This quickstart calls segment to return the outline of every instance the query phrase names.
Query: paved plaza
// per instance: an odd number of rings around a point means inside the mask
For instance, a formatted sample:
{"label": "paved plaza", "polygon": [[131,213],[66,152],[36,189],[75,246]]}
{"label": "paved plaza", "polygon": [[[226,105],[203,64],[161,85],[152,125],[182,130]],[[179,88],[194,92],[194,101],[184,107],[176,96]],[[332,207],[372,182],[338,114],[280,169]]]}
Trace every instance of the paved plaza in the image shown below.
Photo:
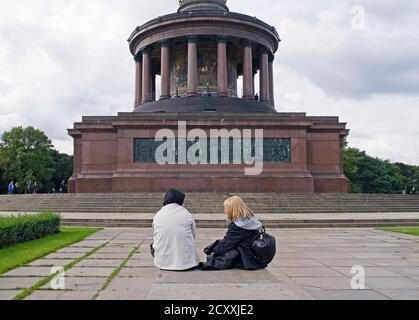
{"label": "paved plaza", "polygon": [[[52,267],[66,266],[78,262],[65,272],[65,290],[52,290],[50,283],[42,286],[26,298],[34,300],[88,300],[92,299],[105,300],[185,299],[200,300],[215,300],[234,299],[241,300],[264,299],[268,300],[325,299],[419,299],[419,237],[390,233],[372,229],[295,229],[269,230],[278,240],[278,255],[269,268],[263,271],[249,272],[237,270],[218,272],[165,272],[155,268],[149,253],[149,246],[152,241],[152,231],[148,229],[115,229],[102,230],[81,242],[62,249],[28,265],[11,271],[0,278],[0,300],[11,299],[24,290],[33,286],[50,275]],[[216,229],[200,229],[197,241],[200,253],[210,242],[223,236],[225,231]],[[351,284],[353,276],[351,270],[355,265],[364,266],[366,273],[365,290],[353,290]]]}

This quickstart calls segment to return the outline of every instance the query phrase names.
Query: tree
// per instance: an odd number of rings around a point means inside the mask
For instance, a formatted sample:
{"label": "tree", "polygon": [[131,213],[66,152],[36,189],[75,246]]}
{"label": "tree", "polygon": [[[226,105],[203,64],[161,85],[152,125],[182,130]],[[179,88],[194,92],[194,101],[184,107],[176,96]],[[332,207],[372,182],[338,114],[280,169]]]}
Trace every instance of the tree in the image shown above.
{"label": "tree", "polygon": [[53,148],[50,140],[43,132],[32,127],[23,128],[17,127],[9,131],[2,134],[0,145],[0,168],[2,168],[2,176],[4,180],[9,181],[13,180],[19,183],[19,191],[23,191],[28,181],[37,182],[41,187],[49,184],[55,173],[54,166]]}
{"label": "tree", "polygon": [[404,189],[407,193],[411,193],[415,191],[418,192],[419,190],[419,168],[418,166],[414,166],[408,165],[401,163],[396,163],[395,165],[400,169],[402,174],[406,179],[406,183]]}
{"label": "tree", "polygon": [[346,147],[344,151],[344,160],[345,174],[351,182],[352,192],[357,193],[400,193],[404,190],[406,182],[408,179],[403,173],[400,167],[387,161],[372,157],[366,154],[366,152],[353,148]]}
{"label": "tree", "polygon": [[[66,181],[66,183],[73,173],[73,156],[71,156],[67,154],[60,153],[54,149],[53,153],[54,165],[54,176],[52,180],[52,184],[57,190],[61,184],[62,181]],[[50,190],[53,187],[51,186]]]}
{"label": "tree", "polygon": [[7,181],[3,179],[3,170],[0,166],[0,194],[3,193],[5,193],[7,191],[7,187],[8,183]]}
{"label": "tree", "polygon": [[351,181],[351,189],[353,193],[360,193],[363,187],[358,183],[357,178],[359,171],[359,165],[363,158],[363,154],[357,149],[353,148],[346,148],[344,154],[344,169],[346,177]]}

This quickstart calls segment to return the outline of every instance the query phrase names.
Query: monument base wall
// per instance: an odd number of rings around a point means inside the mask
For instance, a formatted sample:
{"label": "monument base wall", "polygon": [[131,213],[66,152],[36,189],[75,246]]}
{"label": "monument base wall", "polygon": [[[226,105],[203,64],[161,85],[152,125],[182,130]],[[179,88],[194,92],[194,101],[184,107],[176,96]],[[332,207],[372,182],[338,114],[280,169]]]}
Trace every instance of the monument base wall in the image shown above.
{"label": "monument base wall", "polygon": [[[76,123],[69,133],[74,139],[74,173],[69,182],[69,193],[104,193],[163,192],[172,187],[180,188],[188,192],[235,192],[264,193],[268,192],[291,193],[349,193],[349,182],[343,172],[342,156],[343,140],[348,133],[346,126],[335,117],[308,117],[303,113],[252,114],[198,113],[163,113],[121,113],[114,117],[84,117],[82,123]],[[158,131],[162,129],[168,129],[174,132],[177,139],[181,136],[179,121],[187,126],[187,132],[193,129],[199,129],[208,134],[214,129],[241,130],[263,130],[263,138],[278,142],[283,139],[289,144],[289,154],[285,152],[282,158],[278,158],[275,150],[267,152],[268,158],[259,175],[246,175],[245,170],[254,166],[227,164],[204,165],[176,164],[162,165],[142,161],[143,157],[136,154],[143,151],[144,146],[136,146],[135,141],[139,139],[154,140]]]}

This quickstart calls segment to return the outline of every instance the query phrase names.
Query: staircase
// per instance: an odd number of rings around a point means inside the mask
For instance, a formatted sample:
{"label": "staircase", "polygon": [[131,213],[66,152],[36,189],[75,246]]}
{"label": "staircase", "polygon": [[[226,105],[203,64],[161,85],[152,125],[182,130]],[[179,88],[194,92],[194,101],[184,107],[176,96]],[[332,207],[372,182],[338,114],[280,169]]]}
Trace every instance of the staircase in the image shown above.
{"label": "staircase", "polygon": [[[313,227],[324,226],[331,227],[338,226],[357,227],[362,226],[367,227],[379,225],[419,225],[419,196],[388,195],[326,194],[239,194],[263,221],[267,225],[273,227]],[[139,193],[137,194],[53,194],[40,195],[0,196],[0,212],[35,212],[50,210],[64,214],[64,225],[81,225],[123,227],[127,226],[140,227],[151,226],[152,216],[160,209],[164,194],[156,193]],[[189,193],[185,205],[193,214],[199,216],[196,223],[202,227],[224,227],[226,222],[223,212],[223,202],[231,194],[207,193]]]}

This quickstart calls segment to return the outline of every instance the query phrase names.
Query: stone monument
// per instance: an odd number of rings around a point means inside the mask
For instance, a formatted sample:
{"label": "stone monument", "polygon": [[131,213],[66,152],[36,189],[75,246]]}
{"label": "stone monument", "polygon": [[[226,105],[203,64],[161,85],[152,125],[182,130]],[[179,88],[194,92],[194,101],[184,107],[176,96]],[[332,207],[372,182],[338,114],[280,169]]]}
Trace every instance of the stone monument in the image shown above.
{"label": "stone monument", "polygon": [[[129,47],[135,62],[135,110],[108,117],[85,117],[68,132],[74,138],[74,173],[69,182],[69,191],[79,193],[112,192],[162,192],[173,186],[191,192],[273,192],[296,193],[346,193],[349,189],[348,179],[344,176],[342,156],[343,140],[349,134],[345,123],[340,123],[338,117],[309,117],[304,113],[282,113],[277,111],[273,71],[275,54],[281,40],[274,27],[254,17],[229,11],[225,0],[180,0],[178,12],[156,18],[136,28],[129,38]],[[259,72],[260,92],[255,92],[255,76]],[[158,154],[168,162],[163,163],[157,158]],[[238,88],[238,81],[242,81],[242,93]],[[159,76],[160,85],[156,86],[156,76]],[[161,152],[162,145],[166,143],[166,151]],[[165,132],[165,137],[158,137]]]}

